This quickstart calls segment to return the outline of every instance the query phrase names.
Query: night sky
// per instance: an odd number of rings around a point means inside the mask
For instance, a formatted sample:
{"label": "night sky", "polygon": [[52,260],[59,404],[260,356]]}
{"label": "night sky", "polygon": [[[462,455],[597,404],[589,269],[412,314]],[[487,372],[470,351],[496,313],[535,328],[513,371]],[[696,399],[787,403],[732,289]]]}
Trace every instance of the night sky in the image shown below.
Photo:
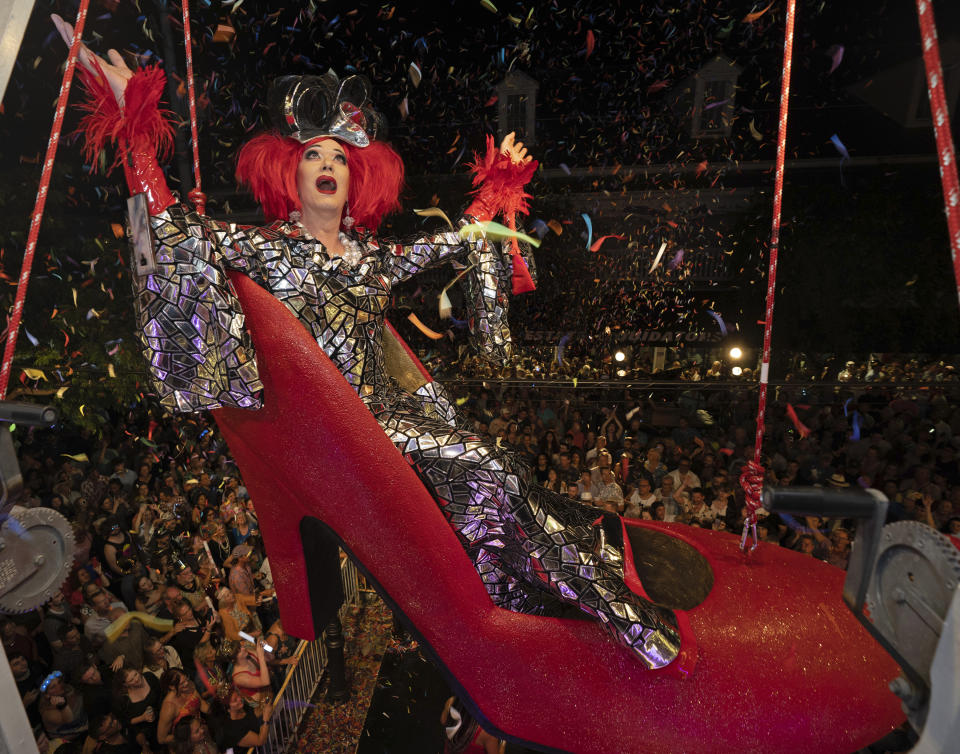
{"label": "night sky", "polygon": [[[771,170],[742,167],[775,159],[785,2],[504,2],[369,3],[200,0],[191,4],[195,73],[198,83],[202,174],[211,216],[256,219],[253,202],[235,192],[232,176],[237,146],[267,123],[263,105],[269,80],[280,74],[363,73],[375,83],[375,103],[390,121],[389,139],[405,159],[409,176],[403,211],[385,230],[404,234],[430,226],[409,210],[433,202],[453,216],[466,204],[466,164],[497,124],[496,86],[510,70],[522,71],[538,82],[535,155],[544,168],[530,187],[535,198],[528,228],[545,238],[536,253],[541,289],[514,304],[514,331],[580,331],[600,337],[650,329],[702,331],[723,327],[756,341],[763,301],[773,176]],[[904,125],[920,43],[914,3],[904,0],[799,1],[787,157],[821,162],[787,173],[777,347],[814,350],[957,350],[960,330],[931,128]],[[102,367],[103,356],[72,355],[72,345],[116,331],[129,337],[129,293],[121,228],[125,192],[119,172],[109,178],[83,164],[74,138],[61,142],[35,270],[40,299],[29,299],[25,319],[39,345],[20,339],[24,366],[44,348],[59,352],[45,364]],[[66,51],[47,17],[53,11],[72,21],[77,4],[60,0],[38,0],[0,113],[0,246],[6,283],[0,297],[10,306]],[[182,19],[179,5],[142,0],[93,0],[84,38],[99,53],[116,46],[132,64],[155,64],[173,47],[173,107],[185,117]],[[691,139],[685,89],[699,69],[719,54],[740,67],[728,139]],[[951,0],[935,2],[948,84],[960,77],[960,6]],[[399,293],[401,303],[441,330],[435,305],[438,280]],[[726,270],[713,281],[696,273],[715,257]],[[663,243],[668,244],[658,270],[647,272]],[[176,188],[183,170],[175,159],[169,177]],[[592,252],[586,242],[617,234]],[[76,111],[69,112],[65,134],[76,128]],[[843,161],[840,144],[854,161]]]}

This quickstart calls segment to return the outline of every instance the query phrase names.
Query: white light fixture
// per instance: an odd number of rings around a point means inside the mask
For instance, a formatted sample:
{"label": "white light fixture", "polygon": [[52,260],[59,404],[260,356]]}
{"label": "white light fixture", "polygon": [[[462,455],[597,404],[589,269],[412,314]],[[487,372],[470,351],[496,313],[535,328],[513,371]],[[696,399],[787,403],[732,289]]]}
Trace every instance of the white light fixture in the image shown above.
{"label": "white light fixture", "polygon": [[627,374],[626,370],[622,369],[618,369],[620,370],[617,370],[617,376],[622,378],[626,376]]}
{"label": "white light fixture", "polygon": [[740,366],[734,366],[731,371],[732,375],[735,376],[739,376],[742,374],[742,370]]}
{"label": "white light fixture", "polygon": [[736,360],[741,358],[743,354],[741,348],[734,346],[729,351],[729,355],[732,359]]}
{"label": "white light fixture", "polygon": [[617,350],[614,355],[614,359],[618,362],[622,362],[626,359],[626,354],[621,350]]}

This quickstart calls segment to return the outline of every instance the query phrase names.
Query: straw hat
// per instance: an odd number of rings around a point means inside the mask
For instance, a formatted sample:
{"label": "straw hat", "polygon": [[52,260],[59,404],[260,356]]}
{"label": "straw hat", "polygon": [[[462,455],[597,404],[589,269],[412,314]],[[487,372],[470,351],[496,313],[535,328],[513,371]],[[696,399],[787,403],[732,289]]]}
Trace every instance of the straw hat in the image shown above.
{"label": "straw hat", "polygon": [[850,486],[843,474],[838,472],[833,474],[828,480],[828,485],[835,488],[846,488]]}

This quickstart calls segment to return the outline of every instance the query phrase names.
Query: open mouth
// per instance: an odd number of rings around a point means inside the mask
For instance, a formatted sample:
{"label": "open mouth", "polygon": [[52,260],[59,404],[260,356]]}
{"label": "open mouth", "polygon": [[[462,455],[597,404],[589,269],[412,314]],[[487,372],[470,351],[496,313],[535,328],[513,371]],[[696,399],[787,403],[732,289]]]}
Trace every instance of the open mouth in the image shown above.
{"label": "open mouth", "polygon": [[337,189],[337,184],[336,180],[329,176],[319,176],[316,182],[316,186],[318,191],[323,194],[335,194]]}

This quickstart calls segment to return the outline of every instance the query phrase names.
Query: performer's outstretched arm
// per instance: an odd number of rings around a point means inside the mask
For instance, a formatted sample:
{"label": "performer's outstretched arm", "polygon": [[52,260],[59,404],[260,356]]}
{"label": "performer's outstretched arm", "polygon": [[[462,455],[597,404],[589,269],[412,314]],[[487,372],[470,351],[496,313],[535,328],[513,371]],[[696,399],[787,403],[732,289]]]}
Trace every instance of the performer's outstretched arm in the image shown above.
{"label": "performer's outstretched arm", "polygon": [[[470,268],[463,280],[469,327],[481,353],[490,360],[502,362],[511,354],[511,340],[507,318],[509,307],[511,280],[514,294],[534,289],[528,267],[516,247],[511,244],[512,264],[505,251],[483,239],[470,244],[451,231],[419,239],[412,243],[396,245],[390,258],[391,282],[401,282],[426,269],[451,261],[458,270]],[[527,212],[525,187],[539,164],[527,154],[526,148],[509,133],[497,149],[492,136],[487,138],[487,152],[482,158],[478,155],[473,167],[474,198],[460,221],[461,225],[492,220],[501,215],[507,225],[515,228],[515,215]]]}
{"label": "performer's outstretched arm", "polygon": [[[79,48],[80,78],[90,97],[81,107],[87,114],[80,125],[85,135],[84,154],[91,163],[103,150],[108,142],[115,143],[117,150],[111,169],[121,163],[131,195],[146,193],[151,214],[156,216],[176,201],[168,187],[157,158],[170,153],[173,143],[173,130],[166,116],[157,106],[165,82],[161,69],[152,68],[134,73],[116,50],[109,49],[106,60],[94,54],[82,43]],[[54,13],[51,18],[62,38],[69,46],[73,38],[73,26]]]}
{"label": "performer's outstretched arm", "polygon": [[[132,72],[115,50],[108,51],[108,60],[95,55],[84,45],[80,46],[81,77],[89,96],[81,106],[87,113],[81,124],[86,158],[94,163],[110,143],[116,150],[111,167],[122,164],[130,194],[147,194],[156,271],[133,276],[136,314],[154,386],[161,403],[171,411],[196,411],[225,405],[259,409],[263,393],[252,344],[244,326],[242,310],[225,273],[229,269],[244,270],[256,278],[261,272],[261,262],[244,230],[199,216],[189,207],[179,203],[169,189],[158,160],[173,150],[173,128],[159,104],[166,80],[161,69],[154,67]],[[54,15],[54,23],[68,45],[74,36],[72,26]]]}

